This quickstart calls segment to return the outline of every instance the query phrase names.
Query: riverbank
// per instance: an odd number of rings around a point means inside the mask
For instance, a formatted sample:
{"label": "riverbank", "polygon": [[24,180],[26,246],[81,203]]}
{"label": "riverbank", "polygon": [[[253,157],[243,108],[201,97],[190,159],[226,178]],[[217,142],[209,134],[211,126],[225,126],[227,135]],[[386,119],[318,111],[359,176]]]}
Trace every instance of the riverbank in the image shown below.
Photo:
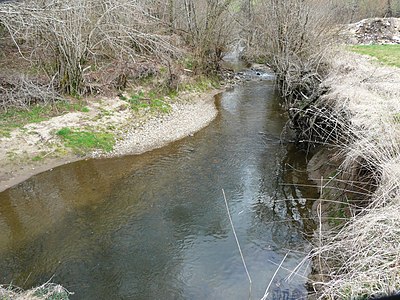
{"label": "riverbank", "polygon": [[[316,245],[311,253],[317,274],[312,283],[317,293],[317,299],[352,299],[367,298],[373,295],[391,295],[400,292],[399,258],[400,235],[398,231],[400,227],[399,203],[400,195],[400,104],[398,100],[400,96],[400,69],[384,65],[375,59],[343,50],[333,63],[331,75],[322,83],[330,90],[320,98],[320,105],[328,107],[332,117],[341,129],[341,139],[327,147],[331,150],[310,161],[310,168],[321,191],[321,200],[315,205],[317,217],[320,221],[320,227],[315,240]],[[337,167],[326,168],[330,164]]]}
{"label": "riverbank", "polygon": [[[217,116],[217,110],[214,104],[214,97],[221,90],[212,90],[204,92],[182,92],[175,98],[168,101],[168,112],[152,111],[150,109],[141,111],[132,110],[125,100],[116,97],[109,99],[88,101],[84,111],[76,111],[57,116],[41,122],[29,124],[11,131],[8,137],[0,137],[0,192],[25,180],[34,175],[64,164],[83,159],[139,154],[160,147],[194,133],[208,125]],[[92,130],[112,135],[116,141],[111,152],[98,150],[82,152],[68,146],[63,141],[61,136],[56,133],[64,128]]]}

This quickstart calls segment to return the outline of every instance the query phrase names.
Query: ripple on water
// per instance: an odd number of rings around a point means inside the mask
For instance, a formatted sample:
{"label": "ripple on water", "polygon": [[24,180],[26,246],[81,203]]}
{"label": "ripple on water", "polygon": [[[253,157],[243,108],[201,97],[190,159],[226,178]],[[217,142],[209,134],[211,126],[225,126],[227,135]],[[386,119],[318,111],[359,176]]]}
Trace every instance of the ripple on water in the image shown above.
{"label": "ripple on water", "polygon": [[[302,259],[308,244],[302,233],[304,228],[298,220],[306,218],[307,206],[296,199],[305,199],[314,192],[300,187],[293,192],[287,188],[306,176],[292,173],[302,168],[291,148],[278,142],[285,122],[279,107],[277,95],[272,83],[267,81],[248,83],[220,95],[217,104],[221,112],[212,124],[194,136],[139,156],[78,162],[38,175],[10,190],[0,193],[0,279],[25,287],[43,283],[54,275],[53,280],[64,285],[76,294],[71,299],[248,299],[249,284],[232,230],[222,194],[225,190],[234,226],[253,281],[252,299],[260,299],[280,262],[290,248],[290,252],[272,286],[285,291],[299,290],[304,293],[304,276],[295,276],[289,281],[284,280]],[[288,164],[294,167],[289,173],[284,167]],[[303,268],[300,273],[306,276],[309,269]]]}

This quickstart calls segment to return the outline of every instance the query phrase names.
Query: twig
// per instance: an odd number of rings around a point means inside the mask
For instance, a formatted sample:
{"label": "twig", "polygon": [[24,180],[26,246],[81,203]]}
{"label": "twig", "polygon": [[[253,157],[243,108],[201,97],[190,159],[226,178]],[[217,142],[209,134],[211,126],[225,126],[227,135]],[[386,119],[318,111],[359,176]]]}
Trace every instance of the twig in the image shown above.
{"label": "twig", "polygon": [[279,265],[271,279],[265,291],[264,296],[260,299],[262,300],[266,300],[269,294],[269,290],[271,286],[273,281],[284,262],[290,252],[290,251],[286,253],[286,254]]}
{"label": "twig", "polygon": [[224,190],[223,188],[222,191],[229,219],[233,232],[237,244],[238,250],[239,250],[243,265],[247,275],[249,282],[249,299],[251,298],[252,288],[252,280],[247,267],[242,251],[240,245],[235,229],[233,223],[229,209],[228,203],[226,197]]}

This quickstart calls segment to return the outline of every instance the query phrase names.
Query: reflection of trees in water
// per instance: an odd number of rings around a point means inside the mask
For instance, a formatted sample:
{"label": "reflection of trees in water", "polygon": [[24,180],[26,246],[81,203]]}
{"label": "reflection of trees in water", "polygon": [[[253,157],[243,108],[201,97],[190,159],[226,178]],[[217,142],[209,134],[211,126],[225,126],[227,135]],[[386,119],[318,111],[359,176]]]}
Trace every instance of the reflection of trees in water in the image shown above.
{"label": "reflection of trees in water", "polygon": [[277,287],[272,290],[272,300],[298,300],[307,299],[307,295],[303,293],[300,290],[296,289],[292,290],[294,291],[287,289],[282,289],[278,287]]}
{"label": "reflection of trees in water", "polygon": [[280,190],[287,206],[288,215],[302,226],[305,233],[311,234],[315,230],[315,225],[312,219],[312,213],[311,209],[313,202],[313,200],[319,198],[318,190],[314,183],[308,178],[307,169],[307,155],[305,152],[298,149],[295,144],[288,144],[286,148],[287,152],[281,164],[281,186]]}
{"label": "reflection of trees in water", "polygon": [[[258,201],[254,208],[257,216],[265,222],[276,225],[277,234],[282,236],[282,232],[287,231],[294,224],[301,227],[304,233],[311,234],[315,228],[315,224],[312,218],[312,200],[319,198],[318,190],[314,183],[308,179],[307,170],[307,160],[306,153],[299,150],[293,143],[282,146],[282,153],[277,155],[277,162],[274,170],[270,170],[266,176],[276,176],[272,180],[264,179],[260,180],[260,189]],[[275,187],[267,186],[263,182],[274,182]]]}

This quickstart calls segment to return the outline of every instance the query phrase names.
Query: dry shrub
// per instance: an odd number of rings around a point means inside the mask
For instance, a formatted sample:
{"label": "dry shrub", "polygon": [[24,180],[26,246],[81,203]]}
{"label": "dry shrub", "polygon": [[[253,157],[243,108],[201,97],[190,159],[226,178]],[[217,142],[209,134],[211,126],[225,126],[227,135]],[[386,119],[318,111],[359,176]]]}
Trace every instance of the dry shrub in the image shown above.
{"label": "dry shrub", "polygon": [[6,111],[11,108],[22,109],[26,109],[30,106],[36,104],[50,104],[60,98],[52,86],[45,83],[41,83],[24,76],[20,76],[0,75],[0,111]]}
{"label": "dry shrub", "polygon": [[347,9],[351,14],[351,21],[357,21],[365,18],[378,17],[388,17],[397,16],[400,12],[400,2],[396,0],[356,0],[354,1],[345,1],[345,4],[347,4]]}
{"label": "dry shrub", "polygon": [[[298,131],[299,135],[304,135],[304,126],[298,127],[304,121],[298,118],[303,117],[308,118],[310,114],[314,114],[314,110],[321,110],[319,106],[314,104],[321,94],[325,92],[320,86],[329,69],[329,58],[332,52],[331,47],[337,36],[338,31],[333,30],[335,24],[342,21],[337,15],[339,7],[336,3],[324,1],[306,0],[290,0],[286,1],[274,0],[264,0],[257,3],[255,11],[252,34],[250,41],[250,56],[262,57],[273,69],[276,73],[280,91],[285,101],[293,127]],[[309,136],[301,139],[312,140],[314,136]]]}
{"label": "dry shrub", "polygon": [[68,1],[56,0],[48,0],[36,1],[27,0],[0,4],[0,21],[11,35],[22,56],[39,66],[46,72],[50,80],[57,82],[60,91],[74,95],[80,95],[87,91],[86,87],[85,76],[88,72],[97,70],[100,61],[130,61],[135,62],[138,58],[151,55],[156,60],[165,60],[177,56],[179,51],[172,44],[162,28],[158,19],[151,14],[143,2],[124,0],[111,1],[77,0]]}
{"label": "dry shrub", "polygon": [[168,21],[172,30],[183,36],[193,55],[193,68],[197,73],[206,74],[214,74],[219,71],[219,64],[227,50],[228,46],[235,38],[234,32],[237,28],[234,17],[233,6],[237,5],[236,1],[228,0],[217,1],[213,0],[169,0],[167,9]]}
{"label": "dry shrub", "polygon": [[96,70],[92,71],[88,71],[85,75],[86,89],[88,94],[107,94],[117,90],[123,90],[134,82],[136,82],[147,79],[152,79],[159,75],[159,65],[150,61],[139,61],[135,62],[127,61],[126,62],[120,61],[112,63],[104,63]]}

